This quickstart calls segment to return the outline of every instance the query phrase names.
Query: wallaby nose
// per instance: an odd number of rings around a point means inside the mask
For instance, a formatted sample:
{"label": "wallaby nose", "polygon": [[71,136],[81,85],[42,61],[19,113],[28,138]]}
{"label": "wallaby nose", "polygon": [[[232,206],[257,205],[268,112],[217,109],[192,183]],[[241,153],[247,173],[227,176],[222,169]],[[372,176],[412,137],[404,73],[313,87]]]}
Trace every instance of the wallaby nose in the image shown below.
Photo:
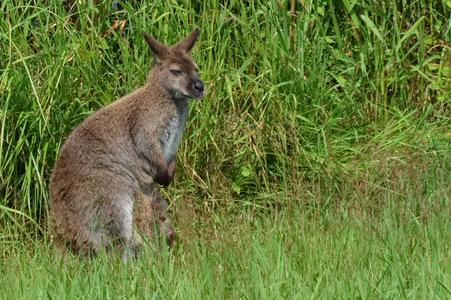
{"label": "wallaby nose", "polygon": [[194,86],[193,86],[196,91],[199,92],[203,92],[204,90],[204,85],[202,81],[198,80],[199,81],[195,81]]}

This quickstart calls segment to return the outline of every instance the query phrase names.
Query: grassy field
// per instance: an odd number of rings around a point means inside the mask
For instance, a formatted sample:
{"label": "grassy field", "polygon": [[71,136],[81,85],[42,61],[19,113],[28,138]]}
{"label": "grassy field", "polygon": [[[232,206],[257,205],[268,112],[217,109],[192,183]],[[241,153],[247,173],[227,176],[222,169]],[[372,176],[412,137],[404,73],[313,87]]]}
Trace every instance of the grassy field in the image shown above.
{"label": "grassy field", "polygon": [[[451,1],[445,0],[233,1],[121,1],[125,10],[115,12],[108,1],[17,1],[0,1],[0,293],[2,299],[72,299],[76,298],[205,299],[336,299],[451,299]],[[177,158],[177,176],[165,193],[178,237],[177,245],[171,249],[150,243],[139,258],[127,265],[105,255],[93,260],[76,257],[61,261],[48,230],[48,181],[59,150],[67,135],[89,114],[144,84],[152,59],[140,30],[170,45],[198,26],[202,34],[192,53],[207,89],[204,99],[190,103],[190,113]]]}

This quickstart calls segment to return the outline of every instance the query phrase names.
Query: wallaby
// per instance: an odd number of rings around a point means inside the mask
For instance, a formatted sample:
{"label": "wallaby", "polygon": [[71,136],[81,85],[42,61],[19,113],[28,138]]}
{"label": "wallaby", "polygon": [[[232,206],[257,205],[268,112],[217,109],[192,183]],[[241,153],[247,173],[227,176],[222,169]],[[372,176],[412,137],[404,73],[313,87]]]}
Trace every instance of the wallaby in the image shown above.
{"label": "wallaby", "polygon": [[[204,85],[197,72],[197,66],[190,57],[190,53],[199,35],[199,30],[197,29],[170,48],[142,32],[154,58],[154,61],[145,86],[106,106],[91,115],[73,130],[61,148],[52,174],[49,189],[49,201],[51,218],[56,237],[74,252],[85,254],[96,255],[101,246],[108,250],[112,244],[120,251],[124,262],[134,255],[133,235],[134,229],[134,208],[137,200],[147,196],[147,201],[161,202],[160,196],[154,199],[155,182],[167,187],[175,175],[175,156],[188,115],[188,100],[200,98],[204,96]],[[173,231],[169,225],[161,228]],[[153,224],[152,215],[147,222]]]}

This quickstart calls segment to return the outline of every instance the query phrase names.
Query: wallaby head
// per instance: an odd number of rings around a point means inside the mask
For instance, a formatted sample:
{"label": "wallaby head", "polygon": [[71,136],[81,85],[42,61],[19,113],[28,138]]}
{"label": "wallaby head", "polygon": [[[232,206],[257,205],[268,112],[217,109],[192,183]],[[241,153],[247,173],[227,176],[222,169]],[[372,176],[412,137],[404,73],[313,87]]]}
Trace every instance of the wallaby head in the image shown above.
{"label": "wallaby head", "polygon": [[149,77],[150,81],[155,80],[160,88],[166,92],[172,99],[177,100],[195,99],[203,97],[204,93],[204,85],[198,74],[197,66],[191,58],[190,53],[199,35],[199,30],[197,29],[171,47],[167,46],[152,38],[144,32],[142,32],[145,39],[154,57],[154,64]]}

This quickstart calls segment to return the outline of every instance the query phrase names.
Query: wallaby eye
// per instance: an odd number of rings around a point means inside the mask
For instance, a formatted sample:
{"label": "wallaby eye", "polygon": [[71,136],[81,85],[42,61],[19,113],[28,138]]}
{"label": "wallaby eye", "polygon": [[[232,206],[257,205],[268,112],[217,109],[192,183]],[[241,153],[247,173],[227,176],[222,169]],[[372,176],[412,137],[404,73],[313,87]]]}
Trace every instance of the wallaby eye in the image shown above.
{"label": "wallaby eye", "polygon": [[177,76],[181,75],[181,71],[177,70],[173,70],[169,71],[174,75]]}

